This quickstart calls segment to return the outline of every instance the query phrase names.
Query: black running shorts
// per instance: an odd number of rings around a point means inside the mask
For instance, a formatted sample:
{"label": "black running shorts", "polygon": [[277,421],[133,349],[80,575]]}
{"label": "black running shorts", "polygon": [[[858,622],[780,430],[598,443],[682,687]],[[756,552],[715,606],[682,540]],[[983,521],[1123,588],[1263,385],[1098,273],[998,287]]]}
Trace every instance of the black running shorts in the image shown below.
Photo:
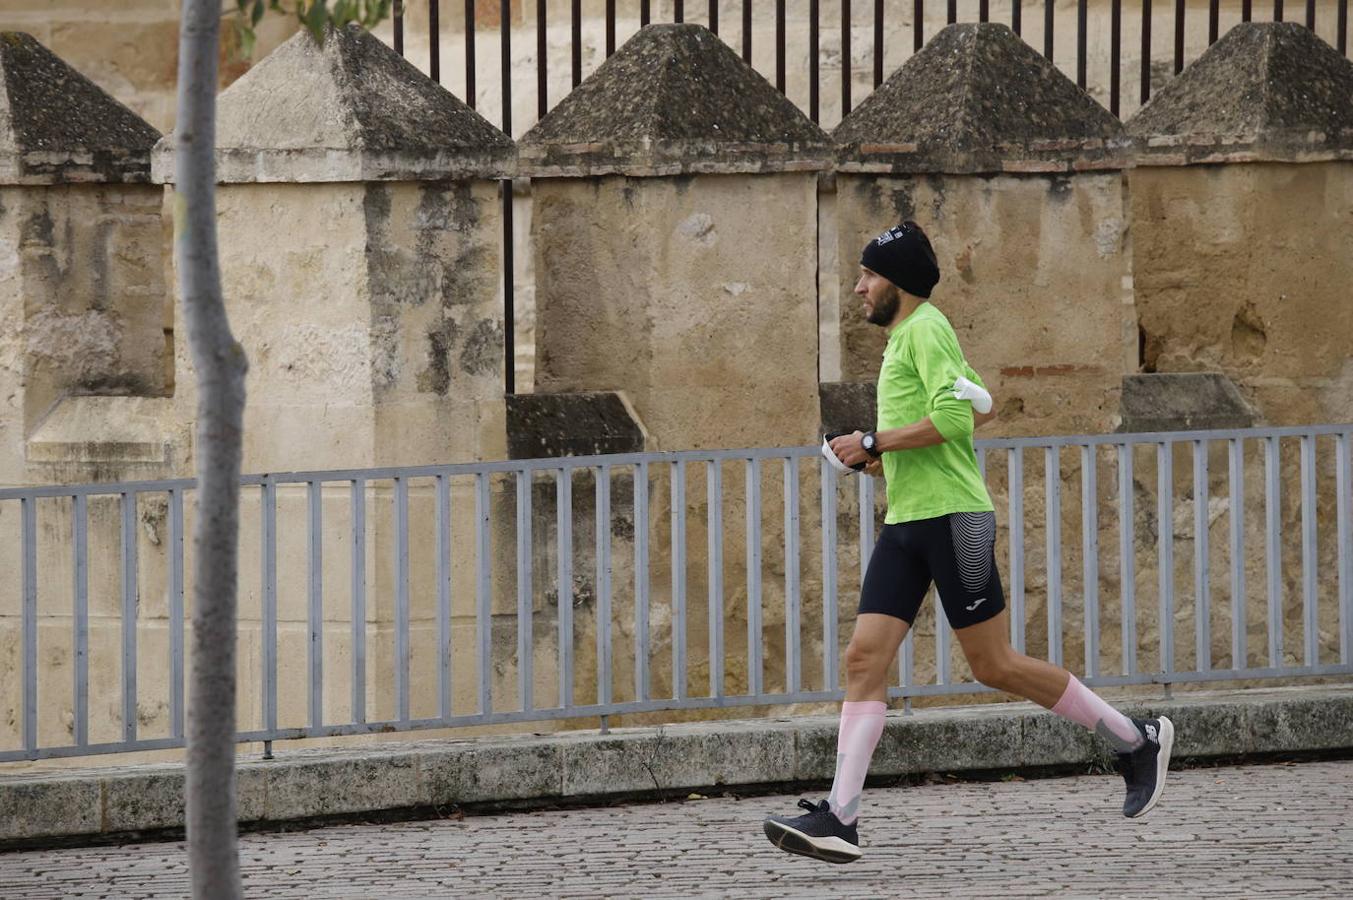
{"label": "black running shorts", "polygon": [[883,613],[912,623],[933,580],[952,628],[959,629],[991,619],[1006,606],[995,558],[996,521],[994,512],[954,513],[934,518],[884,526],[869,563],[863,585],[859,613]]}

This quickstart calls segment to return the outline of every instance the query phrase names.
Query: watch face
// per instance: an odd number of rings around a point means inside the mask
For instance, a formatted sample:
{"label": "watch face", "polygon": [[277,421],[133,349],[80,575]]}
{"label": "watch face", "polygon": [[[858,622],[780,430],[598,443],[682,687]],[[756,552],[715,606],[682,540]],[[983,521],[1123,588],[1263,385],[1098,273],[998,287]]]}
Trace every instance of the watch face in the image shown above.
{"label": "watch face", "polygon": [[875,449],[875,436],[872,434],[865,434],[862,439],[862,445],[865,450],[871,452]]}

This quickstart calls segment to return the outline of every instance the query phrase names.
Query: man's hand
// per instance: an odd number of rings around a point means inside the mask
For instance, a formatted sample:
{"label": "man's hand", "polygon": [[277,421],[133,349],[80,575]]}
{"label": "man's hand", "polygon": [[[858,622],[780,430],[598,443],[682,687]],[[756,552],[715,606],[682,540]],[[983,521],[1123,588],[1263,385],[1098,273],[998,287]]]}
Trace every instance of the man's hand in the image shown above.
{"label": "man's hand", "polygon": [[853,466],[861,462],[877,461],[863,447],[862,442],[863,432],[858,431],[835,438],[830,443],[832,450],[844,465]]}
{"label": "man's hand", "polygon": [[883,477],[883,466],[882,457],[876,459],[872,459],[865,467],[862,471],[863,474],[875,477]]}

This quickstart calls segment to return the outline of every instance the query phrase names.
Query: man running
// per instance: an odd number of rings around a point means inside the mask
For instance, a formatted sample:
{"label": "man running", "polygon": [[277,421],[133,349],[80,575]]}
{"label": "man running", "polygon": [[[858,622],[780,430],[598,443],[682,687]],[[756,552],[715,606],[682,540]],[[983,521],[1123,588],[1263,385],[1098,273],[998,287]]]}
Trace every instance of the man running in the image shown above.
{"label": "man running", "polygon": [[1169,718],[1134,720],[1113,709],[1065,669],[1014,651],[1009,642],[1010,624],[995,559],[996,513],[975,460],[973,429],[995,415],[975,414],[970,400],[955,398],[955,383],[961,376],[981,386],[978,375],[967,365],[949,320],[927,300],[941,275],[930,242],[920,226],[908,221],[879,235],[864,248],[855,293],[861,296],[868,322],[890,330],[877,385],[877,430],[835,437],[830,448],[846,466],[867,462],[866,472],[886,477],[888,509],[885,524],[867,568],[854,632],[845,655],[847,686],[840,722],[835,780],[827,801],[800,801],[804,816],[767,818],[763,826],[768,839],[785,851],[841,864],[861,857],[857,829],[860,799],[870,759],[884,727],[889,669],[933,580],[947,617],[975,677],[986,686],[1027,698],[1097,733],[1116,750],[1128,790],[1122,812],[1130,818],[1146,814],[1160,798],[1175,734]]}

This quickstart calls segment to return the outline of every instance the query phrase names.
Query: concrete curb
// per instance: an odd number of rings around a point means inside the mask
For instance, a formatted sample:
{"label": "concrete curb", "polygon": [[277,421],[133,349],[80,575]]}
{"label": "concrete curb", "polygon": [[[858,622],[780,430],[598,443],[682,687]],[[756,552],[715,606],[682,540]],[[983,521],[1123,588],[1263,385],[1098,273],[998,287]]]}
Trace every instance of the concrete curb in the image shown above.
{"label": "concrete curb", "polygon": [[[292,750],[273,760],[241,759],[237,774],[239,821],[262,823],[476,803],[573,801],[679,790],[830,780],[836,759],[836,718],[819,716],[684,724],[657,727],[482,739],[414,742],[347,750]],[[870,770],[872,776],[991,770],[1014,770],[1109,761],[1108,751],[1090,733],[1028,703],[921,710],[912,715],[891,713]],[[102,768],[0,778],[0,846],[50,838],[74,838],[183,828],[183,766],[176,764]],[[1198,758],[1353,749],[1353,684],[1200,694],[1125,707],[1134,714],[1168,714],[1177,726],[1176,756]]]}

